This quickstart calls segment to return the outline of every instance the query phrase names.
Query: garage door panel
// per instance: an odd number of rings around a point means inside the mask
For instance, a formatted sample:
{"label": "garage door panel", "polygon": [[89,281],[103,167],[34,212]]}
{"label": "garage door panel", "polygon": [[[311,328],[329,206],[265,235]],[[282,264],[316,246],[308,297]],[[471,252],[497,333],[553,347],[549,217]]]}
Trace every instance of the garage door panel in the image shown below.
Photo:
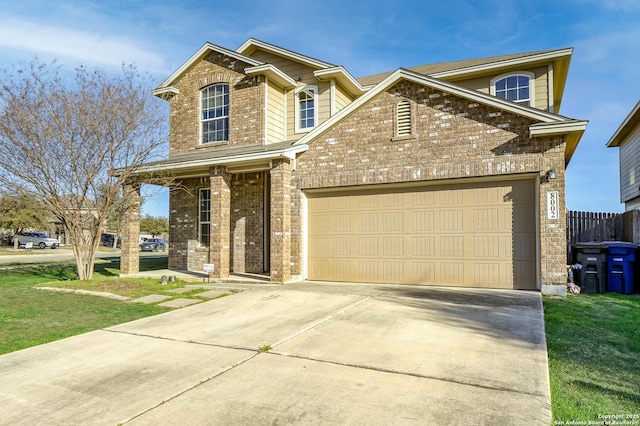
{"label": "garage door panel", "polygon": [[436,262],[415,262],[415,261],[411,263],[412,276],[411,283],[414,284],[418,284],[422,283],[427,284],[435,284],[436,280]]}
{"label": "garage door panel", "polygon": [[434,231],[434,211],[411,211],[411,230],[416,232]]}
{"label": "garage door panel", "polygon": [[412,244],[412,249],[411,251],[412,257],[425,258],[431,258],[435,256],[435,237],[431,236],[411,236]]}
{"label": "garage door panel", "polygon": [[536,210],[534,180],[402,188],[384,191],[376,190],[343,192],[338,194],[310,194],[308,198],[308,279],[343,281],[344,280],[379,283],[407,283],[500,288],[536,288]]}
{"label": "garage door panel", "polygon": [[352,281],[361,282],[374,282],[380,276],[379,267],[380,264],[378,260],[367,261],[361,260],[357,262],[356,278]]}
{"label": "garage door panel", "polygon": [[452,262],[441,261],[439,264],[439,275],[437,278],[437,283],[446,283],[452,285],[458,285],[462,286],[465,282],[464,266],[464,262]]}
{"label": "garage door panel", "polygon": [[505,251],[505,238],[499,236],[491,235],[489,236],[473,236],[473,257],[478,258],[499,258],[509,251]]}
{"label": "garage door panel", "polygon": [[473,269],[473,278],[472,287],[491,287],[495,283],[502,282],[500,270],[501,270],[501,265],[498,263],[475,263],[471,266]]}

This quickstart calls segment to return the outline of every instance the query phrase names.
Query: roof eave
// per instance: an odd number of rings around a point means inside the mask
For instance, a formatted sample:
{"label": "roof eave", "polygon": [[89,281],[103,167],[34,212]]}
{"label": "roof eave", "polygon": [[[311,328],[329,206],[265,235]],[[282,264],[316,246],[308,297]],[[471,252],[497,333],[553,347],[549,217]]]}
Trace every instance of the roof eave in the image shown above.
{"label": "roof eave", "polygon": [[565,152],[565,167],[569,163],[580,141],[588,123],[588,121],[582,120],[568,120],[563,122],[553,123],[539,123],[529,126],[529,132],[531,137],[549,136],[558,135],[566,135]]}
{"label": "roof eave", "polygon": [[267,76],[271,80],[282,87],[286,89],[291,89],[296,87],[296,82],[290,77],[285,74],[273,65],[269,64],[260,65],[248,68],[245,68],[245,73],[248,75],[254,75],[259,74]]}
{"label": "roof eave", "polygon": [[279,56],[285,57],[317,69],[331,68],[335,67],[335,65],[288,50],[253,38],[250,38],[235,51],[244,55],[247,51],[249,55],[257,48],[270,52]]}
{"label": "roof eave", "polygon": [[[546,132],[557,132],[563,127],[565,132],[582,133],[586,126],[586,122],[568,119],[549,112],[525,106],[477,91],[463,87],[404,69],[398,69],[363,95],[300,139],[294,144],[306,144],[338,122],[344,117],[377,95],[403,79],[427,85],[436,89],[464,97],[464,98],[503,110],[541,122],[533,131],[539,134]],[[543,128],[544,124],[554,124],[558,127]]]}
{"label": "roof eave", "polygon": [[436,78],[448,78],[462,76],[466,76],[470,74],[477,74],[494,71],[501,68],[509,68],[538,62],[542,62],[552,60],[557,60],[560,58],[570,58],[573,52],[573,48],[565,48],[532,55],[498,61],[485,64],[477,65],[429,74],[429,76]]}
{"label": "roof eave", "polygon": [[321,82],[333,79],[336,81],[353,95],[358,96],[362,95],[365,91],[358,81],[342,66],[314,71],[314,76]]}
{"label": "roof eave", "polygon": [[174,163],[163,161],[140,166],[133,174],[138,176],[160,174],[169,172],[195,170],[194,169],[219,165],[238,166],[242,164],[254,164],[261,161],[268,161],[282,158],[295,159],[297,154],[306,151],[309,145],[293,145],[286,148],[276,150],[244,154],[233,155],[215,158],[208,158],[197,160],[178,161]]}
{"label": "roof eave", "polygon": [[623,143],[625,139],[636,127],[640,126],[640,103],[639,101],[617,129],[606,145],[608,147],[619,147]]}
{"label": "roof eave", "polygon": [[207,42],[196,52],[156,89],[154,91],[162,89],[172,85],[175,80],[176,80],[186,72],[199,61],[207,55],[211,50],[219,53],[247,63],[248,64],[254,66],[262,65],[263,63],[254,59],[223,47],[215,45],[209,42]]}
{"label": "roof eave", "polygon": [[165,100],[171,97],[171,96],[179,94],[179,89],[173,86],[168,86],[166,87],[160,88],[152,90],[152,95],[160,98]]}

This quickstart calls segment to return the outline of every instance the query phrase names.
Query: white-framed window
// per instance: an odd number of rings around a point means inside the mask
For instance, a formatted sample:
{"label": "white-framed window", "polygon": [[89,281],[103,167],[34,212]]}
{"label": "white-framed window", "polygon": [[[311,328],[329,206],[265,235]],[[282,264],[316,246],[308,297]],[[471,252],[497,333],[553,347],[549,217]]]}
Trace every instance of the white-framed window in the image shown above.
{"label": "white-framed window", "polygon": [[295,95],[296,109],[295,107],[296,132],[302,132],[309,131],[317,125],[317,104],[318,90],[317,86],[305,86],[297,91]]}
{"label": "white-framed window", "polygon": [[201,90],[201,128],[202,135],[201,142],[204,144],[213,142],[228,141],[229,133],[229,85],[225,83],[219,83],[206,87]]}
{"label": "white-framed window", "polygon": [[533,73],[522,71],[513,73],[503,74],[491,80],[491,94],[501,98],[506,99],[521,104],[531,106],[535,105],[534,99],[535,89],[535,77]]}
{"label": "white-framed window", "polygon": [[211,206],[211,190],[208,188],[204,188],[199,190],[199,202],[198,225],[198,240],[201,246],[208,247],[210,243],[210,228]]}
{"label": "white-framed window", "polygon": [[396,136],[408,136],[412,135],[412,118],[411,103],[407,100],[402,100],[397,104],[396,111]]}

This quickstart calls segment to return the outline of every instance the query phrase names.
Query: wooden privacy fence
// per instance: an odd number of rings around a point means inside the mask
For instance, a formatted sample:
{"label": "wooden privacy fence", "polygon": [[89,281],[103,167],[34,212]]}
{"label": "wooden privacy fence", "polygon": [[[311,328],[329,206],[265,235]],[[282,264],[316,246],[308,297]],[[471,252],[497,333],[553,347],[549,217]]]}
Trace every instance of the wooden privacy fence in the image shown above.
{"label": "wooden privacy fence", "polygon": [[587,212],[579,211],[569,211],[567,215],[567,238],[569,243],[573,244],[578,242],[597,241],[622,240],[623,231],[623,223],[622,214],[618,213]]}
{"label": "wooden privacy fence", "polygon": [[640,210],[635,210],[622,213],[599,213],[591,212],[569,211],[567,215],[567,230],[568,256],[570,256],[571,250],[571,245],[580,242],[624,241],[640,244]]}

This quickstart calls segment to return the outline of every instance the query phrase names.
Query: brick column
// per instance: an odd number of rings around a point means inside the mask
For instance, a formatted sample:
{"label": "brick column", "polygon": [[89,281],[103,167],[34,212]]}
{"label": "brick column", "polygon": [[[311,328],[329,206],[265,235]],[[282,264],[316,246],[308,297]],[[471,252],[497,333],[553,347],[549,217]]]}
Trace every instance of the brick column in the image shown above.
{"label": "brick column", "polygon": [[[566,253],[567,242],[566,235],[565,184],[564,149],[565,145],[560,141],[546,151],[540,175],[540,226],[541,288],[543,294],[566,295],[567,272],[566,267],[567,262]],[[557,207],[557,218],[550,218],[548,208],[548,197],[551,192],[558,192]],[[549,178],[547,172],[553,168],[557,177]]]}
{"label": "brick column", "polygon": [[214,264],[214,273],[210,275],[213,278],[224,278],[229,276],[230,268],[230,220],[231,198],[230,186],[231,176],[223,166],[216,166],[211,168],[210,177],[211,201],[210,234],[210,241],[209,262]]}
{"label": "brick column", "polygon": [[140,184],[125,184],[123,187],[123,194],[126,208],[124,212],[123,223],[121,249],[120,274],[134,274],[139,272],[139,246],[140,224],[140,208],[141,204],[140,189]]}
{"label": "brick column", "polygon": [[271,280],[275,282],[285,282],[291,279],[291,182],[292,167],[289,160],[276,160],[273,163],[270,173],[271,177],[270,198],[270,204],[271,208],[270,217],[271,230],[270,269]]}

